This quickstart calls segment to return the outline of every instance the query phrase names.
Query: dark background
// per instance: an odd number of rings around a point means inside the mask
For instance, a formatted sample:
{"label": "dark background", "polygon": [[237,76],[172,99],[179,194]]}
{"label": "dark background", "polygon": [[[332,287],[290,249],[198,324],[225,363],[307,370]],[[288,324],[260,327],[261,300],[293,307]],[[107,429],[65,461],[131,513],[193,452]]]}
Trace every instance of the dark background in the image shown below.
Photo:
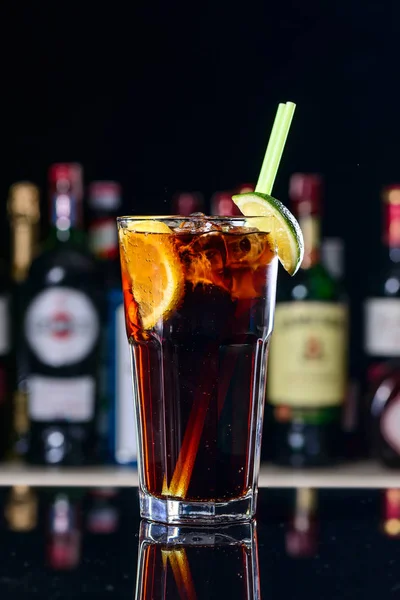
{"label": "dark background", "polygon": [[55,161],[80,161],[84,167],[86,181],[111,178],[123,183],[125,211],[132,213],[169,213],[171,196],[177,189],[202,190],[207,201],[214,190],[231,188],[244,181],[256,181],[277,104],[290,99],[298,105],[273,194],[286,202],[288,179],[293,171],[318,171],[325,177],[324,233],[345,238],[347,281],[356,312],[380,239],[380,186],[400,180],[399,139],[399,62],[400,2],[393,0],[311,0],[278,2],[250,0],[236,3],[225,0],[194,2],[175,0],[98,3],[92,2],[4,2],[0,11],[2,84],[1,137],[5,155],[0,172],[0,191],[5,203],[9,185],[18,179],[31,179],[43,189],[43,219],[47,221],[46,180],[48,166]]}

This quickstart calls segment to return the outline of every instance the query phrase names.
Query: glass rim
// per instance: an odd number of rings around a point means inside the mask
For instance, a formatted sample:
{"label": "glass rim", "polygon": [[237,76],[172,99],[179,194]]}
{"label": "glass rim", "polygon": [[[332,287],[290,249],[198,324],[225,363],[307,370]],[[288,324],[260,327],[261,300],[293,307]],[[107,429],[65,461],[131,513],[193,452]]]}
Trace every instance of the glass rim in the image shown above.
{"label": "glass rim", "polygon": [[[116,219],[117,223],[124,221],[136,222],[145,220],[168,221],[174,220],[183,221],[194,221],[198,220],[232,222],[240,222],[249,220],[262,219],[263,217],[259,215],[255,215],[247,216],[243,215],[227,216],[221,216],[215,215],[211,216],[205,215],[193,215],[189,216],[175,215],[127,215],[125,216],[117,216]],[[267,218],[275,218],[273,214]]]}

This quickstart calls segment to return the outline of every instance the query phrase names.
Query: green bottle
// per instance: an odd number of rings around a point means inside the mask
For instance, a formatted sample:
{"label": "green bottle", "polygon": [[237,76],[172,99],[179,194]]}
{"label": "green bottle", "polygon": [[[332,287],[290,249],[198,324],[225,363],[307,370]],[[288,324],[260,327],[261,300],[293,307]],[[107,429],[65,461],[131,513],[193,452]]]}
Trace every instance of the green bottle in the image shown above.
{"label": "green bottle", "polygon": [[347,387],[348,315],[345,295],[340,281],[330,275],[320,260],[320,218],[322,182],[318,175],[296,173],[291,178],[289,191],[293,209],[299,221],[304,237],[305,252],[301,268],[295,278],[281,277],[278,284],[274,331],[272,337],[268,366],[267,396],[270,430],[266,444],[270,444],[270,455],[273,461],[279,464],[302,467],[324,465],[334,462],[341,454],[341,415]]}

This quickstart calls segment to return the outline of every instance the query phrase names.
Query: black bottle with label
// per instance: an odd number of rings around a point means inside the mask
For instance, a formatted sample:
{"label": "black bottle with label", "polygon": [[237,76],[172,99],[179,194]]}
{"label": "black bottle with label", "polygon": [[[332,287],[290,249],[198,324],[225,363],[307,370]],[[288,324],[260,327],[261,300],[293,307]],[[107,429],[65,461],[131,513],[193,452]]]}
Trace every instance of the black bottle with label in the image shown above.
{"label": "black bottle with label", "polygon": [[96,458],[96,414],[98,402],[99,356],[102,315],[102,293],[98,266],[86,246],[84,233],[80,230],[82,209],[82,187],[80,166],[75,164],[58,164],[51,167],[49,175],[51,212],[51,231],[43,252],[33,261],[25,287],[25,300],[23,332],[27,353],[27,381],[29,414],[31,427],[29,448],[27,456],[29,462],[36,464],[64,465],[77,465],[94,462]]}

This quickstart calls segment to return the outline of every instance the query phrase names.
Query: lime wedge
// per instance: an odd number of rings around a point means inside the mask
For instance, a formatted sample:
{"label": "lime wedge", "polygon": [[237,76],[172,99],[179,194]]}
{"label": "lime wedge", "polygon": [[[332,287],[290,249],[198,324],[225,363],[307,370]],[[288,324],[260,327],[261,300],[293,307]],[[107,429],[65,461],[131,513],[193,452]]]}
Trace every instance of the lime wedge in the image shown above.
{"label": "lime wedge", "polygon": [[266,194],[255,192],[235,195],[232,198],[244,216],[261,217],[256,220],[252,220],[252,224],[262,231],[266,232],[270,232],[276,245],[279,260],[285,269],[290,275],[294,275],[297,271],[302,261],[304,253],[304,249],[303,236],[299,225],[297,221],[290,211],[278,200]]}

